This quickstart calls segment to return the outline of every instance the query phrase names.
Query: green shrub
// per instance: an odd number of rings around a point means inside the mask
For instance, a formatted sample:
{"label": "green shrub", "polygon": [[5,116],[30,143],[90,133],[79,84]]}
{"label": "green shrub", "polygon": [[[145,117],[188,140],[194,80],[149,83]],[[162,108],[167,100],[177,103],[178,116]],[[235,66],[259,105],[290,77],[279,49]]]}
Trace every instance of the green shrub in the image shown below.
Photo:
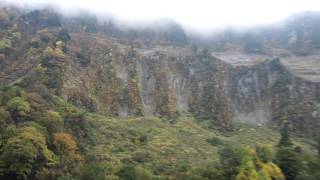
{"label": "green shrub", "polygon": [[0,53],[3,53],[7,55],[13,51],[13,49],[11,40],[7,39],[2,39],[0,42]]}
{"label": "green shrub", "polygon": [[19,32],[14,32],[13,34],[12,32],[12,37],[13,37],[15,41],[19,41],[21,38],[21,33]]}
{"label": "green shrub", "polygon": [[54,58],[54,51],[51,47],[47,47],[43,52],[43,56],[45,59],[49,59]]}
{"label": "green shrub", "polygon": [[122,180],[151,180],[153,176],[151,172],[141,167],[135,167],[131,165],[125,165],[120,168],[120,170],[115,174]]}
{"label": "green shrub", "polygon": [[8,101],[13,98],[19,96],[23,96],[24,92],[23,91],[20,87],[16,86],[6,86],[8,87],[4,87],[0,89],[0,104],[4,105],[7,104]]}
{"label": "green shrub", "polygon": [[45,112],[43,116],[39,119],[39,123],[45,127],[46,127],[49,133],[52,134],[56,132],[59,132],[63,130],[64,126],[64,121],[60,114],[60,113],[50,110],[46,112]]}
{"label": "green shrub", "polygon": [[153,178],[153,174],[149,171],[148,170],[138,166],[138,167],[135,168],[136,179],[139,180],[151,180]]}
{"label": "green shrub", "polygon": [[214,146],[218,146],[226,144],[223,142],[224,141],[217,137],[213,137],[209,139],[207,139],[207,142]]}
{"label": "green shrub", "polygon": [[84,180],[94,179],[97,180],[106,180],[108,175],[111,175],[112,171],[111,173],[112,169],[111,166],[105,163],[95,163],[93,164],[85,165],[82,169],[81,179]]}
{"label": "green shrub", "polygon": [[151,160],[150,153],[146,151],[138,151],[134,153],[132,157],[132,159],[134,162],[143,163]]}
{"label": "green shrub", "polygon": [[265,163],[268,162],[272,161],[274,158],[274,153],[271,146],[265,145],[259,145],[257,146],[256,147],[256,152],[259,159]]}
{"label": "green shrub", "polygon": [[38,48],[40,45],[41,41],[39,37],[36,37],[32,38],[30,42],[30,46],[35,47],[33,48]]}
{"label": "green shrub", "polygon": [[135,167],[131,165],[124,165],[124,166],[120,168],[120,169],[116,174],[120,179],[125,180],[136,180],[136,176]]}
{"label": "green shrub", "polygon": [[141,135],[139,138],[139,142],[144,145],[147,144],[148,140],[148,136],[146,135]]}
{"label": "green shrub", "polygon": [[54,38],[54,36],[50,31],[49,33],[48,29],[43,29],[45,30],[38,31],[39,36],[40,34],[40,39],[45,42],[48,42]]}
{"label": "green shrub", "polygon": [[29,112],[30,112],[30,105],[24,98],[20,97],[16,97],[12,99],[7,103],[8,110],[11,112],[12,117],[15,121],[19,121],[27,117]]}

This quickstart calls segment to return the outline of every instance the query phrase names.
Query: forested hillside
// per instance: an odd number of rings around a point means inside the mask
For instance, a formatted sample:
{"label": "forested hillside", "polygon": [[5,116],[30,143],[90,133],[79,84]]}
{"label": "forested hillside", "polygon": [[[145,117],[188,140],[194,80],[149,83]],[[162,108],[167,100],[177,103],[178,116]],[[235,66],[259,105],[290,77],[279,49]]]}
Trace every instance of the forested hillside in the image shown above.
{"label": "forested hillside", "polygon": [[[100,22],[93,16],[87,14],[82,16],[66,17],[52,10],[23,10],[11,7],[2,7],[0,13],[0,179],[51,179],[68,180],[109,179],[138,180],[165,179],[198,180],[230,179],[243,180],[316,180],[320,176],[319,143],[320,100],[318,75],[312,66],[301,66],[301,60],[317,56],[317,38],[314,31],[297,35],[300,46],[292,49],[280,42],[293,40],[287,39],[249,43],[250,38],[224,40],[223,48],[218,49],[220,38],[208,42],[188,36],[179,25],[171,21],[156,26],[139,29],[118,26],[111,20]],[[258,50],[260,43],[267,45],[262,51]],[[275,33],[283,38],[287,32]],[[299,27],[294,27],[300,32],[305,30]],[[242,56],[247,57],[243,63]],[[313,49],[306,53],[305,49]]]}

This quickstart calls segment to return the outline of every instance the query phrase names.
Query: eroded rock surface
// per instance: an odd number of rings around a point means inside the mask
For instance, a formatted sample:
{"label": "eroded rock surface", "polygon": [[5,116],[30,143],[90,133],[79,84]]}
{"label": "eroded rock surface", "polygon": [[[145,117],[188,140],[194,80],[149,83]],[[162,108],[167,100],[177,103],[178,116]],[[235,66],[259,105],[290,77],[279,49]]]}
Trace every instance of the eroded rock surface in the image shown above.
{"label": "eroded rock surface", "polygon": [[[73,20],[72,27],[66,23],[71,21],[65,20],[61,23],[58,16],[51,16],[50,13],[34,12],[30,14],[18,16],[4,26],[1,30],[1,37],[7,51],[0,54],[0,85],[5,85],[17,83],[33,74],[34,71],[44,71],[50,77],[46,83],[54,88],[56,94],[61,96],[70,102],[87,110],[113,116],[144,116],[153,115],[171,118],[182,112],[189,112],[198,118],[208,119],[222,127],[229,127],[233,120],[262,125],[278,126],[287,121],[291,122],[293,131],[314,135],[319,128],[320,74],[317,54],[305,56],[284,56],[279,59],[272,55],[261,55],[235,52],[211,53],[202,49],[196,49],[185,44],[174,43],[170,37],[155,33],[141,42],[136,39],[132,40],[118,34],[114,35],[99,31],[98,27],[90,31],[81,23],[77,25],[77,21]],[[11,44],[6,43],[8,36]],[[36,18],[40,21],[30,21]],[[43,64],[46,68],[41,70]],[[39,27],[34,23],[40,23]]]}

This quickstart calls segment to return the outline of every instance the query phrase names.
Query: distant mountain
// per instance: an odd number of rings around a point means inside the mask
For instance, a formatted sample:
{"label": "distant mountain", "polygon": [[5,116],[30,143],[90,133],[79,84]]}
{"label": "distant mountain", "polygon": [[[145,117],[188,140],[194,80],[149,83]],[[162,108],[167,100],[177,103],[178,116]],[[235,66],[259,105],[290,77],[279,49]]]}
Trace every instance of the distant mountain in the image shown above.
{"label": "distant mountain", "polygon": [[229,49],[231,45],[241,47],[246,53],[274,54],[276,50],[287,50],[296,55],[309,55],[316,51],[319,47],[320,40],[318,34],[320,26],[319,24],[320,16],[319,12],[305,12],[293,15],[278,23],[270,25],[258,26],[251,28],[237,29],[237,27],[232,28],[232,27],[219,31],[204,39],[199,38],[202,36],[193,36],[194,41],[208,46],[220,51]]}

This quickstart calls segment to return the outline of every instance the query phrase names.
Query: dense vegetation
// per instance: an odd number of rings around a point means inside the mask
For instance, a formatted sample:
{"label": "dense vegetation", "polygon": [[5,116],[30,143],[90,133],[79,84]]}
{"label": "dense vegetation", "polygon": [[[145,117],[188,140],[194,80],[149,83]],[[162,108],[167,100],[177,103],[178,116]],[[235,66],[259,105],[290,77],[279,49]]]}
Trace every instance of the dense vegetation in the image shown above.
{"label": "dense vegetation", "polygon": [[[320,146],[312,140],[291,136],[290,124],[283,121],[280,132],[266,127],[257,127],[244,124],[233,124],[223,129],[223,117],[227,112],[224,99],[217,97],[218,92],[215,69],[220,66],[208,58],[209,52],[202,52],[202,68],[206,78],[203,97],[192,106],[194,113],[178,112],[172,103],[172,99],[165,76],[167,71],[161,71],[167,67],[155,63],[160,71],[155,71],[157,89],[161,90],[156,96],[159,117],[142,116],[142,103],[138,96],[137,74],[135,65],[130,59],[136,58],[134,52],[130,52],[127,63],[131,68],[129,72],[128,92],[129,106],[133,111],[132,116],[125,118],[98,114],[90,108],[90,102],[86,103],[87,107],[75,106],[71,99],[66,100],[61,93],[65,61],[69,60],[66,44],[70,37],[66,31],[59,27],[60,23],[51,13],[42,15],[35,11],[22,18],[31,20],[28,28],[22,26],[21,31],[36,31],[25,36],[27,43],[21,43],[21,34],[13,25],[12,29],[1,32],[0,51],[0,61],[14,60],[13,52],[23,54],[23,58],[41,60],[31,67],[32,70],[11,84],[0,88],[0,179],[31,179],[86,180],[90,179],[129,180],[173,179],[184,180],[233,180],[316,180],[319,176],[319,156]],[[186,38],[181,28],[172,25],[171,30],[162,34],[165,38],[161,42],[165,44],[174,42],[179,45],[186,42]],[[109,96],[112,102],[111,112],[118,112],[120,97],[113,98],[117,93],[117,81],[111,78],[106,84],[112,87]],[[246,50],[255,53],[264,52],[260,43],[251,38],[245,46]],[[0,16],[2,20],[0,26],[8,27],[11,19],[3,12]],[[96,31],[95,27],[84,20],[86,31],[92,32]],[[136,32],[129,32],[132,39],[143,36]],[[85,56],[80,53],[76,55],[83,61]],[[198,106],[201,102],[205,106]],[[31,28],[42,27],[35,30]],[[21,44],[20,49],[16,48]]]}
{"label": "dense vegetation", "polygon": [[[318,177],[319,160],[315,153],[314,147],[302,139],[297,138],[291,139],[289,135],[289,127],[286,123],[281,130],[280,140],[278,133],[272,130],[260,127],[255,128],[245,125],[235,125],[234,129],[226,132],[220,132],[209,122],[202,120],[196,120],[187,114],[181,114],[173,121],[151,117],[133,117],[125,119],[106,117],[86,112],[79,109],[59,98],[49,84],[43,84],[43,79],[51,79],[43,74],[42,78],[33,81],[27,85],[22,82],[20,84],[1,88],[0,95],[1,106],[0,111],[1,133],[0,152],[0,171],[1,179],[122,179],[126,180],[137,179],[227,179],[243,180],[248,179],[273,179],[277,180],[288,179],[314,179]],[[47,70],[38,70],[44,67],[36,67],[34,73],[43,73]]]}

